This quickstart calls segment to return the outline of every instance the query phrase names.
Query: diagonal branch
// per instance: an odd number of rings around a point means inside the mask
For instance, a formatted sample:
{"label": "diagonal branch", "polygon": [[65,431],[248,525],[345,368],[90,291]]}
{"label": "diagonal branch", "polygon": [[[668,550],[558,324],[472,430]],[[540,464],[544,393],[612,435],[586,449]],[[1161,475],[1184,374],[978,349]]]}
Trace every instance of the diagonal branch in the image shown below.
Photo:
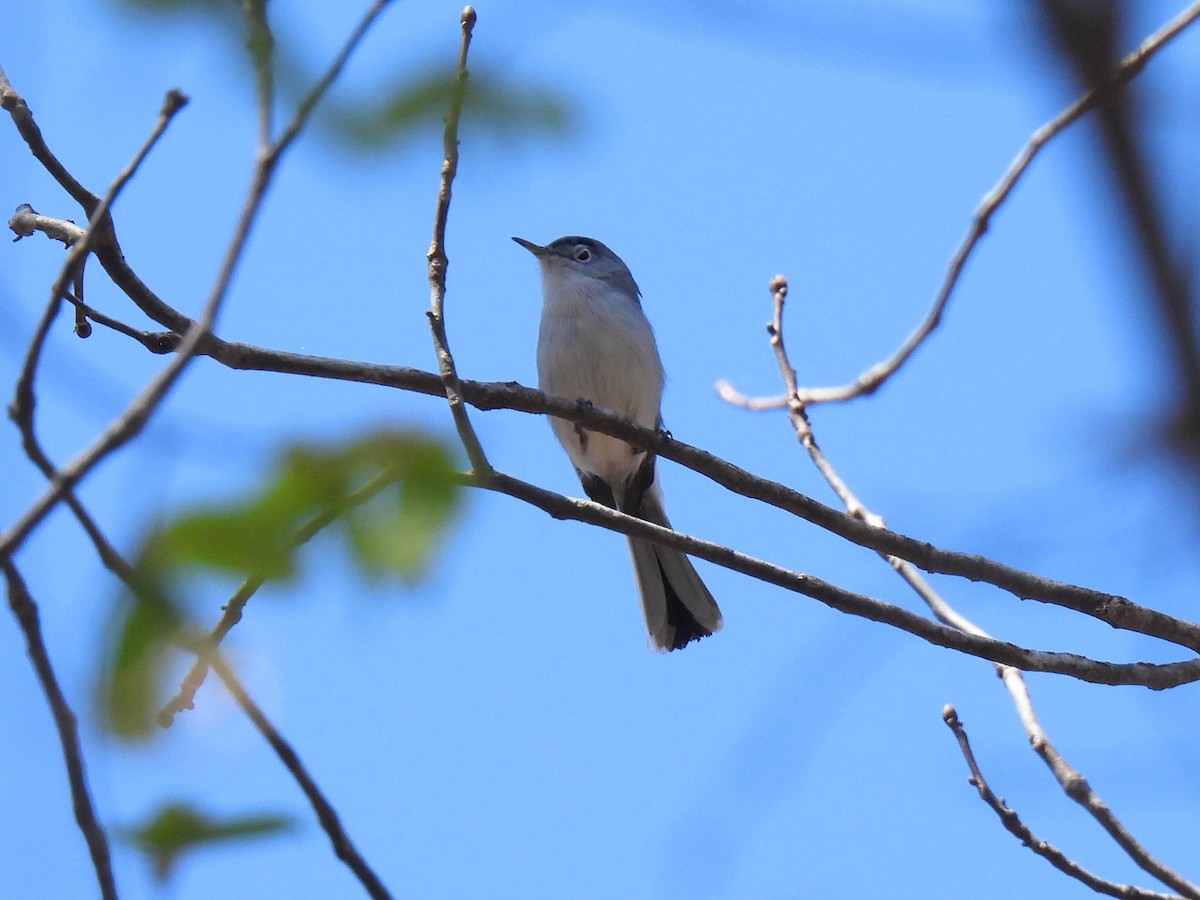
{"label": "diagonal branch", "polygon": [[27,651],[52,713],[59,738],[67,770],[76,821],[88,846],[102,897],[106,900],[116,900],[117,894],[106,835],[96,816],[88,788],[76,719],[64,695],[49,657],[42,633],[38,608],[12,559],[2,558],[0,563],[6,579],[9,605],[26,640]]}
{"label": "diagonal branch", "polygon": [[65,167],[50,150],[26,103],[14,89],[2,67],[0,67],[0,107],[9,112],[18,131],[35,158],[65,191],[82,207],[90,218],[101,199],[88,190],[69,173]]}
{"label": "diagonal branch", "polygon": [[300,101],[293,117],[280,134],[271,151],[274,156],[282,155],[290,147],[310,118],[315,108],[341,74],[349,60],[375,22],[393,0],[375,0],[358,22],[327,69]]}

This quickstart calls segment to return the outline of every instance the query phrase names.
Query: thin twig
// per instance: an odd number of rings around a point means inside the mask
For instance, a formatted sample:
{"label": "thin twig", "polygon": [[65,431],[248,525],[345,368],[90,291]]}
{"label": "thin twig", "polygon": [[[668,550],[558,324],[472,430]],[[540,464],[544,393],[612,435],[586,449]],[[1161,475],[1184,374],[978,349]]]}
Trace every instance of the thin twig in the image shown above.
{"label": "thin twig", "polygon": [[226,687],[235,701],[274,750],[283,764],[301,788],[312,806],[323,829],[329,838],[335,853],[351,870],[373,900],[390,900],[391,895],[357,849],[345,831],[333,806],[324,795],[290,744],[283,737],[251,698],[218,654],[210,658],[211,667]]}
{"label": "thin twig", "polygon": [[103,900],[116,900],[117,895],[107,837],[95,813],[88,787],[76,719],[61,689],[47,650],[42,633],[38,608],[19,572],[10,558],[0,558],[6,580],[9,605],[26,640],[27,651],[52,713],[67,769],[75,818],[87,844]]}
{"label": "thin twig", "polygon": [[[87,258],[85,257],[80,265],[73,282],[74,295],[72,295],[75,317],[74,333],[83,340],[92,335],[92,328],[82,308],[83,303],[85,270]],[[70,295],[70,291],[64,291],[64,297]]]}
{"label": "thin twig", "polygon": [[987,230],[994,214],[1004,202],[1046,144],[1066,128],[1131,81],[1155,54],[1200,17],[1200,1],[1190,6],[1149,37],[1135,50],[1123,58],[1105,83],[1083,93],[1076,101],[1034,132],[996,185],[984,196],[973,217],[967,232],[951,259],[944,280],[926,317],[891,357],[873,366],[849,384],[840,387],[806,389],[799,394],[806,404],[841,402],[873,393],[898,370],[937,327],[973,251]]}
{"label": "thin twig", "polygon": [[179,336],[172,332],[150,332],[139,330],[105,314],[85,303],[81,298],[70,292],[65,292],[64,296],[75,308],[79,316],[131,338],[153,353],[160,355],[173,351],[179,346],[180,340]]}
{"label": "thin twig", "polygon": [[969,781],[977,790],[982,800],[995,811],[1005,828],[1035,853],[1043,858],[1060,871],[1096,892],[1127,900],[1181,900],[1179,895],[1150,891],[1131,885],[1108,881],[1083,868],[1052,845],[1036,837],[1013,810],[991,790],[978,765],[963,727],[953,707],[947,705],[943,711],[943,719],[954,734],[971,774]]}
{"label": "thin twig", "polygon": [[2,67],[0,67],[0,107],[9,112],[18,131],[35,158],[58,183],[82,208],[89,218],[101,199],[88,190],[71,175],[49,148],[26,103],[14,89]]}
{"label": "thin twig", "polygon": [[460,15],[461,40],[452,95],[443,135],[443,161],[437,198],[432,241],[427,256],[431,303],[428,315],[439,371],[453,420],[473,470],[487,472],[491,468],[480,441],[470,421],[463,398],[462,387],[448,343],[444,314],[444,303],[448,262],[445,250],[446,229],[453,185],[458,165],[458,130],[467,88],[467,57],[476,18],[474,9],[468,5]]}

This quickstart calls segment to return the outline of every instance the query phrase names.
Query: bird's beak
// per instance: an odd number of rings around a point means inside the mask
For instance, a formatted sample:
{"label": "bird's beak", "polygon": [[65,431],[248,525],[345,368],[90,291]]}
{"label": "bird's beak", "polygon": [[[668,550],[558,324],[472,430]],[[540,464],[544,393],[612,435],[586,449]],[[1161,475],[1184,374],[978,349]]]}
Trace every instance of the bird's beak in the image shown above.
{"label": "bird's beak", "polygon": [[548,251],[545,247],[538,245],[519,237],[512,237],[512,240],[526,249],[540,259],[546,255]]}

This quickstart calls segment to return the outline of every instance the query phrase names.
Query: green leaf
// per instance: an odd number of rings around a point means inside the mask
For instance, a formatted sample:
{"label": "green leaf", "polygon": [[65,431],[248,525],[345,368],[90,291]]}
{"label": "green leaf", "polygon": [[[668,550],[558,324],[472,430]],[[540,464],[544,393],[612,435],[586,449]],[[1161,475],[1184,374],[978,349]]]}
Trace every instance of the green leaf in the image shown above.
{"label": "green leaf", "polygon": [[363,444],[364,456],[373,457],[377,465],[387,464],[397,475],[396,489],[354,510],[346,519],[346,533],[352,553],[366,574],[376,578],[392,575],[407,583],[424,574],[440,541],[458,508],[460,484],[453,458],[445,447],[417,436],[400,434],[388,436]]}
{"label": "green leaf", "polygon": [[118,605],[116,615],[116,636],[97,684],[97,699],[103,725],[119,736],[126,738],[144,738],[151,733],[162,681],[166,673],[170,654],[180,635],[182,616],[155,585],[144,578],[138,593],[127,597]]}
{"label": "green leaf", "polygon": [[[356,149],[389,149],[408,136],[431,129],[441,130],[457,80],[453,69],[440,66],[405,78],[369,104],[344,102],[330,109],[325,117],[334,127],[334,135]],[[468,79],[463,112],[464,128],[480,127],[498,138],[530,134],[562,135],[570,129],[571,121],[567,106],[560,98],[543,90],[510,82],[499,74],[473,68]]]}
{"label": "green leaf", "polygon": [[255,68],[261,75],[270,73],[275,41],[267,19],[267,0],[243,0],[242,4],[247,25],[246,47],[249,52]]}
{"label": "green leaf", "polygon": [[454,456],[441,442],[416,432],[381,432],[335,447],[298,446],[285,452],[263,489],[243,499],[186,513],[153,533],[146,541],[136,569],[145,583],[157,585],[164,596],[174,594],[183,570],[198,569],[265,580],[285,578],[295,574],[302,545],[323,527],[344,531],[355,561],[371,576],[395,575],[406,582],[423,573],[457,508],[460,488]]}
{"label": "green leaf", "polygon": [[281,514],[276,510],[249,507],[199,512],[181,517],[154,538],[159,543],[160,557],[166,565],[176,568],[187,565],[240,574],[256,573],[265,578],[285,578],[293,573],[293,547],[289,538],[294,517]]}
{"label": "green leaf", "polygon": [[161,808],[145,824],[124,830],[123,836],[125,840],[134,844],[147,856],[159,880],[166,880],[182,854],[217,842],[249,839],[287,832],[294,827],[293,818],[278,814],[265,814],[224,818],[212,817],[186,804],[176,803]]}

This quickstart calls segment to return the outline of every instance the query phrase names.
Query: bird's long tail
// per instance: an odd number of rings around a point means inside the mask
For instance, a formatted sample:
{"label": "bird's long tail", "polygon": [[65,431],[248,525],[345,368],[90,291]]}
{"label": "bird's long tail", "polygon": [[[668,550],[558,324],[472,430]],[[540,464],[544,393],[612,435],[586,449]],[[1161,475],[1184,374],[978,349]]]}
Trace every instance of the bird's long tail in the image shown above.
{"label": "bird's long tail", "polygon": [[[667,651],[681,649],[690,642],[710,635],[722,627],[722,616],[717,604],[686,555],[680,551],[630,537],[629,543],[647,630],[656,649]],[[637,510],[627,511],[659,526],[670,528],[658,488],[654,485],[643,493]]]}

